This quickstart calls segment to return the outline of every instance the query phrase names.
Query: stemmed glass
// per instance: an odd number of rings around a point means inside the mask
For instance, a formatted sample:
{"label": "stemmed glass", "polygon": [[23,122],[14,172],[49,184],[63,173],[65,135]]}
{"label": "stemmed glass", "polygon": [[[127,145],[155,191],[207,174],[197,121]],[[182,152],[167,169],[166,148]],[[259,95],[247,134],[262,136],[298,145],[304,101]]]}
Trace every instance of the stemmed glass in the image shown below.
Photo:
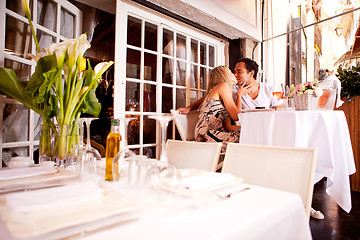
{"label": "stemmed glass", "polygon": [[97,160],[101,161],[101,156],[98,150],[94,148],[91,146],[90,137],[90,125],[92,121],[97,119],[99,118],[85,118],[83,119],[86,125],[87,135],[87,143],[85,147],[79,149],[78,153],[76,157],[76,162],[78,174],[82,177],[86,177],[97,174],[96,173],[96,162]]}
{"label": "stemmed glass", "polygon": [[[113,161],[112,165],[113,181],[118,181],[125,172],[124,168],[126,168],[125,165],[128,164],[129,169],[132,161],[132,157],[136,154],[128,148],[128,134],[127,136],[128,130],[128,126],[129,122],[136,119],[137,118],[119,118],[120,122],[120,126],[123,126],[124,132],[124,136],[122,139],[121,143],[120,150],[114,158]],[[129,170],[130,173],[130,169]]]}
{"label": "stemmed glass", "polygon": [[72,148],[71,149],[69,153],[69,162],[67,168],[74,168],[74,166],[76,162],[76,158],[78,154],[81,149],[85,148],[85,145],[83,141],[84,131],[84,126],[85,118],[77,118],[76,121],[78,125],[79,135],[79,142]]}
{"label": "stemmed glass", "polygon": [[164,114],[158,115],[149,116],[150,119],[154,119],[158,121],[160,125],[161,131],[161,150],[160,161],[152,165],[148,171],[145,180],[149,190],[155,190],[151,193],[155,193],[155,199],[157,198],[167,204],[171,202],[171,194],[168,194],[172,191],[176,191],[180,187],[181,183],[181,175],[178,169],[174,166],[169,163],[166,152],[166,136],[168,124],[173,118],[170,114]]}

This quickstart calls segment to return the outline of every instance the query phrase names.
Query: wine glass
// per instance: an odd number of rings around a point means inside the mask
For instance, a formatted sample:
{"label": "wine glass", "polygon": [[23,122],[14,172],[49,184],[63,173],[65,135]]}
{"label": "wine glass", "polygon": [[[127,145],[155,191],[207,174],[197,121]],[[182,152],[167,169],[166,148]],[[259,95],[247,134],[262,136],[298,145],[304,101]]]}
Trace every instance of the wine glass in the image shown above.
{"label": "wine glass", "polygon": [[82,177],[95,176],[96,172],[96,162],[97,160],[101,161],[101,156],[98,150],[94,148],[91,146],[90,137],[90,125],[92,121],[97,119],[99,118],[84,118],[84,121],[86,125],[87,135],[87,143],[84,148],[79,149],[78,153],[76,157],[76,161],[78,174]]}
{"label": "wine glass", "polygon": [[161,131],[161,148],[160,161],[158,161],[150,167],[147,173],[145,181],[150,193],[155,200],[166,204],[170,204],[172,200],[172,196],[171,192],[176,192],[181,185],[181,175],[178,169],[174,166],[168,162],[165,145],[166,145],[166,136],[168,124],[173,118],[171,114],[163,114],[157,115],[149,116],[150,119],[154,119],[158,121],[160,125]]}
{"label": "wine glass", "polygon": [[[131,166],[131,160],[135,153],[128,148],[128,139],[127,135],[128,131],[128,126],[129,122],[136,119],[137,118],[119,118],[120,122],[120,126],[123,126],[124,133],[124,137],[121,142],[120,145],[120,150],[114,158],[113,160],[112,167],[113,181],[119,181],[121,177],[124,177],[126,172],[126,168]],[[127,171],[130,172],[130,169]]]}
{"label": "wine glass", "polygon": [[84,126],[85,118],[77,118],[76,121],[78,125],[78,129],[79,133],[78,134],[79,138],[79,142],[72,148],[71,149],[69,153],[69,162],[67,168],[74,168],[74,164],[76,163],[76,157],[81,149],[85,148],[85,145],[83,141],[84,131]]}
{"label": "wine glass", "polygon": [[284,91],[282,83],[281,85],[276,85],[273,87],[273,91],[272,94],[274,97],[275,98],[278,100],[282,98],[284,95]]}

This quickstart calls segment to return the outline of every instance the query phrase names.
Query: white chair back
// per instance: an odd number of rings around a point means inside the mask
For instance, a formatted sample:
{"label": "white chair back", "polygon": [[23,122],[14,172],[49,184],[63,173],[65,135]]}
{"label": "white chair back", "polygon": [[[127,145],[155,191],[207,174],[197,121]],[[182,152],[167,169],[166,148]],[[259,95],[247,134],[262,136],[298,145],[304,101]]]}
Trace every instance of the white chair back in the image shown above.
{"label": "white chair back", "polygon": [[197,111],[191,111],[187,114],[181,114],[177,111],[175,110],[171,110],[171,113],[174,118],[174,121],[176,126],[183,141],[191,141],[195,140],[195,127],[198,120],[199,112]]}
{"label": "white chair back", "polygon": [[188,141],[172,140],[168,140],[167,143],[166,150],[169,163],[173,164],[175,166],[180,169],[187,168],[202,169],[210,171],[215,171],[217,166],[219,156],[221,149],[222,143],[212,142],[202,142]]}
{"label": "white chair back", "polygon": [[305,207],[307,216],[309,219],[313,192],[315,171],[317,155],[317,149],[313,148],[304,148],[282,147],[255,145],[250,145],[235,143],[229,143],[227,149],[222,170],[222,172],[230,173],[242,177],[245,183],[267,187],[299,194]]}

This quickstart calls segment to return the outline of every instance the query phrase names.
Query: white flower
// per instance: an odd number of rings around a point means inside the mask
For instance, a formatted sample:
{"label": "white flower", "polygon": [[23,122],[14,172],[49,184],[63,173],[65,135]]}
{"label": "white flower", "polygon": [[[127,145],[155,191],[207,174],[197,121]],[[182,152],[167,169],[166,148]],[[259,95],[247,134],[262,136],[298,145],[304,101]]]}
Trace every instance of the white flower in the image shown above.
{"label": "white flower", "polygon": [[314,94],[314,90],[310,89],[308,89],[303,93],[306,94],[310,95]]}
{"label": "white flower", "polygon": [[297,94],[299,96],[303,95],[303,92],[298,91]]}
{"label": "white flower", "polygon": [[299,86],[299,91],[304,92],[305,90],[305,86],[303,84]]}
{"label": "white flower", "polygon": [[96,77],[97,80],[98,78],[98,83],[101,79],[100,78],[103,73],[113,64],[113,61],[109,61],[111,62],[103,62],[99,63],[95,66],[94,70]]}
{"label": "white flower", "polygon": [[323,94],[323,90],[319,87],[315,88],[314,92],[317,97],[321,96]]}

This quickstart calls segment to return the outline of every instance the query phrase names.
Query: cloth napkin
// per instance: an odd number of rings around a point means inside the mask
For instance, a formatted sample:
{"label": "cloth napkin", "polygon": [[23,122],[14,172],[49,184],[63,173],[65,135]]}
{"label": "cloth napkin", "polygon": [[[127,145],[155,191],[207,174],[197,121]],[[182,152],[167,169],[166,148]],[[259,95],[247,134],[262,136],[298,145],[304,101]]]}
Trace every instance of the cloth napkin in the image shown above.
{"label": "cloth napkin", "polygon": [[85,181],[81,182],[63,186],[31,191],[14,193],[6,195],[6,204],[12,211],[17,212],[31,212],[47,210],[53,208],[55,208],[60,205],[72,204],[89,200],[94,200],[103,197],[103,190],[98,185],[93,182],[89,181]]}
{"label": "cloth napkin", "polygon": [[185,187],[192,191],[196,191],[211,190],[214,188],[223,186],[225,184],[233,182],[237,178],[233,175],[228,173],[226,173],[207,172],[198,175],[184,178],[183,181]]}
{"label": "cloth napkin", "polygon": [[57,171],[54,166],[45,165],[43,166],[39,166],[20,168],[8,168],[0,170],[0,180],[8,180],[20,178],[36,176],[56,173]]}

